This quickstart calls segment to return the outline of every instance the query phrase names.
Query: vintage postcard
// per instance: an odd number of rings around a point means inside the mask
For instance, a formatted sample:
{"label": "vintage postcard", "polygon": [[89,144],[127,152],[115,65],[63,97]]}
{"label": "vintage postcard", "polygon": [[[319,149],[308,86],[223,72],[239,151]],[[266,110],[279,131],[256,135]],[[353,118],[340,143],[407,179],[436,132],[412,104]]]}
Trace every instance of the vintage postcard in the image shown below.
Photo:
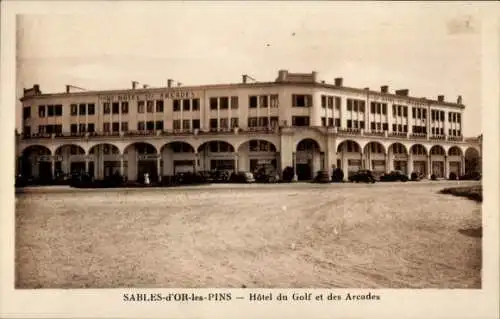
{"label": "vintage postcard", "polygon": [[499,283],[498,188],[499,28],[498,5],[493,2],[209,2],[92,1],[84,2],[2,2],[1,57],[2,183],[0,313],[1,318],[189,318],[198,317],[427,318],[498,318]]}

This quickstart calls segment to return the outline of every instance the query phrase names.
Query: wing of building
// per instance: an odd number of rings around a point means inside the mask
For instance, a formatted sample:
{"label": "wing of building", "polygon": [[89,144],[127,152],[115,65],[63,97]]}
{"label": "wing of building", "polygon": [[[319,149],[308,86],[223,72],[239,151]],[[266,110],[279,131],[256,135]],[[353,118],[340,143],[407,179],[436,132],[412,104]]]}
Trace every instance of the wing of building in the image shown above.
{"label": "wing of building", "polygon": [[379,173],[399,170],[408,175],[415,172],[429,178],[431,174],[447,178],[452,172],[458,175],[480,170],[481,144],[479,138],[466,138],[462,135],[464,106],[460,97],[454,102],[447,102],[443,95],[433,99],[411,97],[407,88],[390,92],[387,86],[374,90],[344,86],[343,78],[335,78],[333,84],[318,81],[318,73],[292,73],[282,69],[274,81],[258,82],[244,74],[241,83],[194,86],[174,85],[171,79],[165,87],[140,87],[133,81],[132,88],[112,91],[88,91],[67,85],[65,92],[53,94],[43,94],[38,84],[23,92],[23,129],[16,140],[16,150],[18,159],[17,172],[25,176],[50,179],[59,174],[83,170],[98,178],[120,173],[132,181],[147,173],[156,180],[183,171],[235,170],[240,171],[252,171],[262,163],[273,165],[280,174],[287,167],[293,168],[299,180],[311,179],[320,169],[330,172],[336,167],[343,169],[345,178],[363,168]]}

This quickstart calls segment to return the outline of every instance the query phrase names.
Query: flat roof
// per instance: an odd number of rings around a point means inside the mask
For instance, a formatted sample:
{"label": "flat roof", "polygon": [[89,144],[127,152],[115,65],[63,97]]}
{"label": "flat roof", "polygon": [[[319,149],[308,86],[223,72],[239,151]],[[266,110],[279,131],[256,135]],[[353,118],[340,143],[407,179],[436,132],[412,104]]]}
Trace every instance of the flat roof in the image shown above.
{"label": "flat roof", "polygon": [[285,86],[289,85],[320,88],[342,90],[356,93],[390,97],[417,102],[430,103],[445,106],[450,106],[464,108],[466,105],[444,101],[440,101],[423,97],[419,98],[410,96],[400,95],[393,93],[385,93],[378,91],[367,89],[363,89],[318,82],[288,81],[275,81],[273,82],[236,83],[186,86],[158,87],[118,89],[110,90],[96,90],[65,93],[67,92],[52,93],[24,96],[20,99],[22,101],[40,97],[44,98],[53,97],[58,97],[99,95],[122,94],[134,92],[135,93],[160,92],[167,90],[197,90],[220,89],[234,89],[258,87],[281,86]]}

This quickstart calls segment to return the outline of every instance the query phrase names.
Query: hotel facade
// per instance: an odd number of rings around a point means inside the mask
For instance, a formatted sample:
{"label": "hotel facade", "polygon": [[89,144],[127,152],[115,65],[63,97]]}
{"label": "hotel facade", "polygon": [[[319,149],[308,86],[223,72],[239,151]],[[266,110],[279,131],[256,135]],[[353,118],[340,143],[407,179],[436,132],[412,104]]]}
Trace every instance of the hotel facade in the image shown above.
{"label": "hotel facade", "polygon": [[411,97],[407,89],[390,92],[386,85],[377,90],[344,86],[342,77],[334,79],[333,84],[318,80],[318,73],[291,73],[282,69],[273,82],[258,82],[244,74],[240,83],[194,86],[184,86],[169,79],[164,87],[139,86],[135,81],[129,89],[106,91],[87,91],[67,85],[63,93],[43,94],[38,84],[25,90],[22,99],[22,131],[16,134],[17,173],[28,177],[51,178],[60,174],[85,171],[99,179],[118,173],[132,180],[138,180],[145,172],[157,179],[183,171],[205,171],[218,169],[244,171],[252,171],[260,164],[272,164],[280,175],[286,167],[293,167],[297,180],[309,180],[320,170],[331,172],[336,167],[343,169],[345,178],[361,169],[369,169],[379,174],[398,169],[408,175],[415,171],[429,178],[433,174],[447,179],[452,172],[458,175],[480,170],[482,147],[478,137],[463,137],[463,112],[465,107],[460,97],[454,102],[447,101],[440,95],[435,99]]}

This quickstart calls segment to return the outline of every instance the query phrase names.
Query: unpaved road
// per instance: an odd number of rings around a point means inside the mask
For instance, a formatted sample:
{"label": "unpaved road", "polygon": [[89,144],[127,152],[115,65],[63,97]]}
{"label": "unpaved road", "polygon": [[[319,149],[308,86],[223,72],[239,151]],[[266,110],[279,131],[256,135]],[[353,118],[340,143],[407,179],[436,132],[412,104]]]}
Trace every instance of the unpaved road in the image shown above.
{"label": "unpaved road", "polygon": [[453,186],[458,182],[417,182],[411,183],[318,185],[314,184],[250,185],[218,185],[164,189],[79,190],[60,188],[33,188],[16,195],[16,288],[116,288],[120,287],[177,288],[233,287],[288,288],[481,288],[481,238],[466,236],[462,230],[481,227],[481,205],[471,200],[437,193],[440,189]]}

